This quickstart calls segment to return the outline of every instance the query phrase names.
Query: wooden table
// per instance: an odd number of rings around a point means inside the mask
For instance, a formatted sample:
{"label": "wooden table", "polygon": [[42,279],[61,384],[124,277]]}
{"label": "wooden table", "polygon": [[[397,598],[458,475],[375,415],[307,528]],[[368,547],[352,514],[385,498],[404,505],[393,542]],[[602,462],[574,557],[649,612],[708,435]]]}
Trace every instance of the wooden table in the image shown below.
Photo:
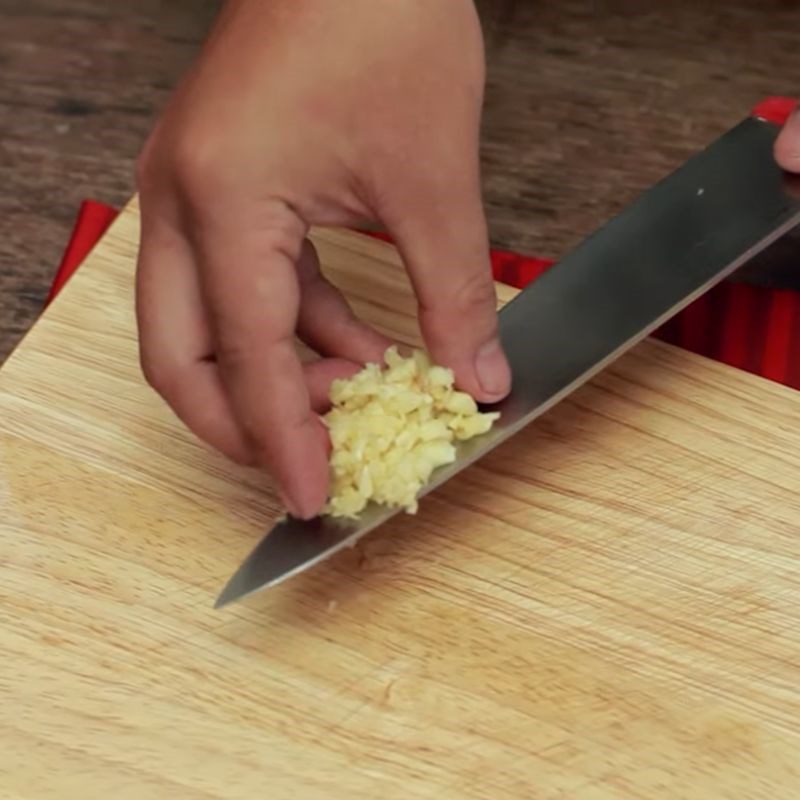
{"label": "wooden table", "polygon": [[[119,800],[270,800],[454,798],[460,800],[796,799],[800,794],[800,394],[654,342],[645,342],[588,386],[426,500],[417,517],[401,516],[346,553],[286,584],[217,613],[211,606],[225,580],[280,510],[261,476],[231,466],[187,435],[139,377],[130,291],[139,217],[133,203],[0,372],[0,793],[3,800],[69,800],[110,797]],[[316,238],[327,272],[345,288],[359,312],[404,340],[414,333],[410,294],[391,248],[363,237],[331,231]]]}

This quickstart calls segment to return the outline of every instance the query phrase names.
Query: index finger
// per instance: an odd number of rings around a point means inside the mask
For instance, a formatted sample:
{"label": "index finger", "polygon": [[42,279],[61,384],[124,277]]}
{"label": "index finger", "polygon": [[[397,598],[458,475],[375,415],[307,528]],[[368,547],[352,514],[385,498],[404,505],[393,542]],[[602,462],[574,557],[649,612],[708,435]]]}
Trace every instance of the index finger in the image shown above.
{"label": "index finger", "polygon": [[258,459],[280,484],[288,510],[295,516],[306,518],[318,513],[326,500],[328,485],[327,435],[318,417],[314,414],[302,366],[293,342],[300,304],[300,290],[295,266],[306,232],[306,224],[288,207],[278,203],[253,213],[216,215],[198,227],[198,244],[203,288],[214,337],[218,363],[238,423],[250,441]]}

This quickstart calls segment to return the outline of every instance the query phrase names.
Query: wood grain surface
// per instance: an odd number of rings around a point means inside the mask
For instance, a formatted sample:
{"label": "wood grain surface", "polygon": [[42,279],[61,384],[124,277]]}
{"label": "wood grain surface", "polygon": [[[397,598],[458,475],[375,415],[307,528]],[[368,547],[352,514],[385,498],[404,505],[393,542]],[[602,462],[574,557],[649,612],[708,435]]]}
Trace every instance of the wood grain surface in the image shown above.
{"label": "wood grain surface", "polygon": [[[784,0],[701,2],[694,0],[480,0],[478,4],[486,23],[489,68],[482,150],[486,206],[494,244],[548,257],[558,257],[650,185],[731,126],[764,94],[798,94],[800,81],[797,33],[800,29],[800,4]],[[132,161],[180,74],[193,58],[218,5],[218,0],[139,0],[130,3],[101,0],[0,0],[0,362],[38,315],[81,200],[88,196],[121,205],[132,191]]]}
{"label": "wood grain surface", "polygon": [[[800,394],[652,341],[643,343],[596,380],[424,501],[418,516],[401,516],[335,559],[270,591],[216,613],[211,606],[221,586],[279,511],[275,496],[260,475],[233,467],[201,446],[179,426],[138,375],[130,291],[139,218],[132,204],[0,373],[0,796],[5,800],[69,800],[110,797],[116,800],[291,800],[447,798],[462,800],[795,800],[800,794],[800,428]],[[345,289],[360,312],[404,340],[416,330],[408,286],[390,247],[356,235],[330,232],[315,236],[327,272]]]}

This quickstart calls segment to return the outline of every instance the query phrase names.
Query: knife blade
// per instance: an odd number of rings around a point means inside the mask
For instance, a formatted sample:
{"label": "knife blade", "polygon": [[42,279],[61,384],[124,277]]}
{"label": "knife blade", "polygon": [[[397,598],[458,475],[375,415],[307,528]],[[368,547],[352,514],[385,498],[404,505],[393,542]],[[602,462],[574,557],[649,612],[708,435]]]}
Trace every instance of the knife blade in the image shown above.
{"label": "knife blade", "polygon": [[[676,314],[800,223],[800,190],[797,179],[782,172],[773,158],[773,147],[779,128],[767,120],[751,115],[645,193],[507,304],[499,314],[500,335],[512,368],[513,386],[510,396],[495,408],[502,415],[490,432],[458,446],[456,461],[437,470],[419,496],[428,494],[540,416]],[[261,540],[231,578],[216,601],[216,609],[289,578],[351,545],[401,511],[370,505],[357,521],[322,517],[306,522],[286,516]]]}

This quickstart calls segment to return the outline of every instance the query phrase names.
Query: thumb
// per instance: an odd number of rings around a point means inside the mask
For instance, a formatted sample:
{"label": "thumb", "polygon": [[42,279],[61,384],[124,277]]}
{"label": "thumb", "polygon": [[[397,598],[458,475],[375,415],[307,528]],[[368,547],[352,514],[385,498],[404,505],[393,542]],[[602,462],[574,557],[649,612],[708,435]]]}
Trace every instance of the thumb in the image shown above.
{"label": "thumb", "polygon": [[458,386],[482,402],[497,402],[507,395],[511,386],[511,372],[498,336],[497,298],[491,268],[486,222],[481,202],[479,181],[472,179],[465,188],[462,181],[445,181],[447,189],[418,191],[412,203],[404,203],[405,215],[389,225],[407,269],[418,301],[420,327],[426,346],[435,362],[452,369]]}
{"label": "thumb", "polygon": [[783,169],[800,174],[800,107],[792,114],[780,134],[775,145],[775,156],[778,163]]}

